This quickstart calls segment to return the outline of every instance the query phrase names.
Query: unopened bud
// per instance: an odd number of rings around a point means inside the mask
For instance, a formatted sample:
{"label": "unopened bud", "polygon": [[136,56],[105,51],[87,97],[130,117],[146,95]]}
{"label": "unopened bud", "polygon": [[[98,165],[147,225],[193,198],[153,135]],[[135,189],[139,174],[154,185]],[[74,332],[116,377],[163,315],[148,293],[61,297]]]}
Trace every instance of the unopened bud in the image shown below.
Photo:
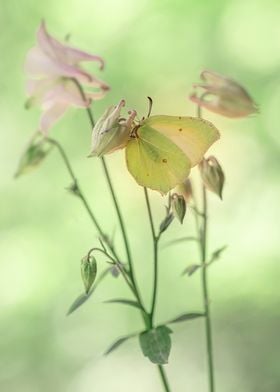
{"label": "unopened bud", "polygon": [[45,137],[38,133],[34,137],[29,144],[21,157],[15,177],[17,177],[34,169],[40,165],[50,151],[52,147]]}
{"label": "unopened bud", "polygon": [[136,115],[136,111],[132,111],[127,119],[120,117],[121,110],[125,105],[125,101],[121,100],[118,105],[109,107],[97,122],[93,129],[92,134],[92,143],[90,156],[102,156],[105,154],[111,153],[116,150],[124,148],[128,142],[134,119]]}
{"label": "unopened bud", "polygon": [[171,205],[174,216],[178,219],[181,224],[182,224],[185,216],[186,210],[186,202],[183,196],[176,193],[172,195]]}
{"label": "unopened bud", "polygon": [[195,91],[190,97],[191,100],[200,106],[205,108],[211,111],[227,117],[234,118],[245,117],[251,114],[258,112],[257,106],[246,90],[240,84],[233,80],[210,70],[204,70],[201,74],[202,83],[194,84],[194,89],[200,88],[204,93],[200,94]]}
{"label": "unopened bud", "polygon": [[97,266],[96,259],[92,256],[85,256],[81,261],[81,274],[84,284],[86,294],[88,294],[95,280],[97,272]]}
{"label": "unopened bud", "polygon": [[221,166],[217,160],[214,156],[211,156],[206,159],[205,158],[200,162],[199,167],[199,168],[203,182],[207,189],[211,191],[216,194],[222,199],[222,195],[225,178],[223,171]]}

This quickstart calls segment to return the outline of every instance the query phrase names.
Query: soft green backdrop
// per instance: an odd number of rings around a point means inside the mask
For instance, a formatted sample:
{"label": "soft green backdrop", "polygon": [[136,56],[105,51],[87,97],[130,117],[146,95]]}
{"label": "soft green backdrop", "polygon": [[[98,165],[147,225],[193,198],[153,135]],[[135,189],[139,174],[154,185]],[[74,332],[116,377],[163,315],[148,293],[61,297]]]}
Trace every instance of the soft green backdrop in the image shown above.
{"label": "soft green backdrop", "polygon": [[[211,300],[213,312],[217,392],[280,392],[279,229],[279,187],[280,23],[280,3],[276,0],[191,1],[187,0],[51,0],[44,2],[33,0],[0,0],[0,7],[0,93],[1,123],[0,146],[1,203],[0,208],[0,280],[1,316],[0,339],[0,389],[4,392],[116,392],[120,391],[149,392],[162,391],[156,370],[141,354],[136,341],[131,341],[106,359],[101,355],[115,337],[141,329],[141,321],[135,310],[123,306],[103,304],[103,300],[129,295],[121,280],[109,278],[85,306],[70,317],[64,317],[68,307],[82,288],[79,272],[80,259],[96,241],[96,233],[78,200],[65,192],[69,179],[57,153],[53,152],[39,170],[16,181],[12,178],[23,146],[37,127],[39,110],[25,111],[23,106],[25,99],[23,65],[25,53],[33,45],[40,20],[44,18],[51,33],[62,39],[70,32],[72,44],[104,56],[107,68],[101,76],[113,87],[106,99],[93,106],[96,117],[105,107],[123,98],[143,116],[147,111],[147,94],[154,98],[154,114],[194,114],[194,107],[187,99],[192,83],[198,81],[202,68],[210,68],[240,80],[249,90],[261,108],[260,116],[235,121],[204,113],[222,132],[222,138],[212,151],[222,162],[227,178],[223,202],[210,195],[210,249],[226,244],[230,245],[222,259],[210,268]],[[94,209],[108,232],[112,232],[118,227],[99,161],[85,158],[89,151],[90,131],[85,113],[81,110],[72,110],[51,131],[64,145]],[[150,300],[151,274],[151,242],[144,207],[143,193],[126,172],[123,151],[108,158],[115,186],[126,218],[140,285],[146,301]],[[196,246],[183,244],[161,251],[159,304],[156,318],[161,322],[184,311],[200,310],[201,296],[199,273],[190,278],[179,277],[182,270],[187,264],[198,261]],[[174,391],[206,392],[206,376],[203,320],[174,326],[174,345],[167,370]],[[191,212],[182,229],[176,222],[165,237],[165,241],[193,231]],[[152,199],[158,221],[163,213],[163,199],[155,193]]]}

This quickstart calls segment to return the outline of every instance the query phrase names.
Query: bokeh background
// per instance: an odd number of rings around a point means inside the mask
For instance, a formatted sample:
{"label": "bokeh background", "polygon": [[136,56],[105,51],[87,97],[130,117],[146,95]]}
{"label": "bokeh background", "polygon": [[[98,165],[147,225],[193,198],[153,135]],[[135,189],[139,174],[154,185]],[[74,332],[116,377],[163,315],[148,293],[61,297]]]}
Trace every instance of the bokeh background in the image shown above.
{"label": "bokeh background", "polygon": [[[46,20],[49,32],[62,39],[69,33],[71,43],[106,58],[106,70],[100,75],[113,88],[106,98],[92,106],[97,118],[107,106],[122,98],[142,116],[147,112],[147,94],[154,98],[154,114],[195,114],[195,108],[187,99],[193,82],[198,82],[201,69],[209,68],[238,79],[249,91],[261,108],[259,116],[238,120],[228,120],[205,111],[204,116],[213,121],[222,133],[222,138],[211,151],[220,159],[226,173],[226,183],[223,202],[210,194],[210,224],[209,251],[227,243],[228,247],[220,261],[216,262],[209,271],[214,334],[217,392],[280,392],[279,224],[280,220],[279,199],[280,140],[279,136],[280,68],[280,4],[278,0],[189,1],[139,0],[51,0],[44,2],[33,0],[0,0],[0,7],[0,76],[1,139],[0,270],[1,325],[0,330],[0,386],[2,392],[75,392],[162,391],[156,368],[141,354],[137,340],[131,340],[107,358],[102,353],[115,338],[142,329],[141,321],[135,309],[120,305],[104,304],[103,300],[130,296],[122,280],[108,277],[87,303],[71,316],[65,317],[70,304],[83,289],[79,271],[81,258],[97,241],[96,233],[80,202],[65,190],[70,180],[57,152],[53,151],[39,170],[15,180],[13,176],[23,148],[38,124],[39,110],[24,110],[25,102],[23,64],[26,51],[35,43],[35,33],[42,18]],[[84,110],[72,110],[52,129],[52,136],[62,142],[69,155],[82,187],[87,194],[93,208],[108,233],[116,232],[118,248],[123,252],[115,216],[100,164],[97,159],[85,159],[89,151],[90,131]],[[135,183],[126,171],[123,152],[108,157],[108,162],[126,221],[136,266],[138,279],[146,304],[151,300],[151,241],[142,190]],[[199,311],[202,305],[199,272],[190,278],[179,276],[187,265],[198,261],[199,256],[195,244],[183,243],[172,248],[162,247],[160,255],[160,288],[156,321],[162,322],[186,311]],[[173,347],[167,371],[173,391],[207,391],[203,319],[174,326]],[[184,226],[174,223],[163,239],[163,244],[172,239],[193,233],[193,217],[189,210]],[[158,194],[152,194],[153,209],[158,223],[164,214],[164,200]],[[99,272],[105,267],[100,258]]]}

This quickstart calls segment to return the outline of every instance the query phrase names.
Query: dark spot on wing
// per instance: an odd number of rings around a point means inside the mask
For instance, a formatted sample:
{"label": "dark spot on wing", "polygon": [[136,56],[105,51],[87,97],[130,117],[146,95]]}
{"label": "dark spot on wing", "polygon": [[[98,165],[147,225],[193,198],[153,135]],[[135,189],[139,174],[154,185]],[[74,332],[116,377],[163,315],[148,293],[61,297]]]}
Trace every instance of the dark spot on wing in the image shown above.
{"label": "dark spot on wing", "polygon": [[179,128],[178,131],[182,132],[182,128]]}
{"label": "dark spot on wing", "polygon": [[167,163],[167,159],[162,159],[163,164],[164,163]]}
{"label": "dark spot on wing", "polygon": [[179,119],[180,121],[182,117],[178,117]]}

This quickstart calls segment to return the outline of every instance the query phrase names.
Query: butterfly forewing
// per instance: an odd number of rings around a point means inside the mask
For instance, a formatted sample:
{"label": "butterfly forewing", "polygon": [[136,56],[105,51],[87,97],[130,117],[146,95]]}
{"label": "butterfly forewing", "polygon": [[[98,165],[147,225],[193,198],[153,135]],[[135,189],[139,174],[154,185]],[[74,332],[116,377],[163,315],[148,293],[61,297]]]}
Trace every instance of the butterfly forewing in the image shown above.
{"label": "butterfly forewing", "polygon": [[177,145],[185,154],[191,162],[191,166],[194,166],[200,162],[208,149],[215,141],[219,139],[219,132],[213,124],[206,120],[194,117],[183,117],[173,116],[160,115],[156,116],[153,116],[143,121],[143,125],[140,129],[147,126],[158,132]]}

